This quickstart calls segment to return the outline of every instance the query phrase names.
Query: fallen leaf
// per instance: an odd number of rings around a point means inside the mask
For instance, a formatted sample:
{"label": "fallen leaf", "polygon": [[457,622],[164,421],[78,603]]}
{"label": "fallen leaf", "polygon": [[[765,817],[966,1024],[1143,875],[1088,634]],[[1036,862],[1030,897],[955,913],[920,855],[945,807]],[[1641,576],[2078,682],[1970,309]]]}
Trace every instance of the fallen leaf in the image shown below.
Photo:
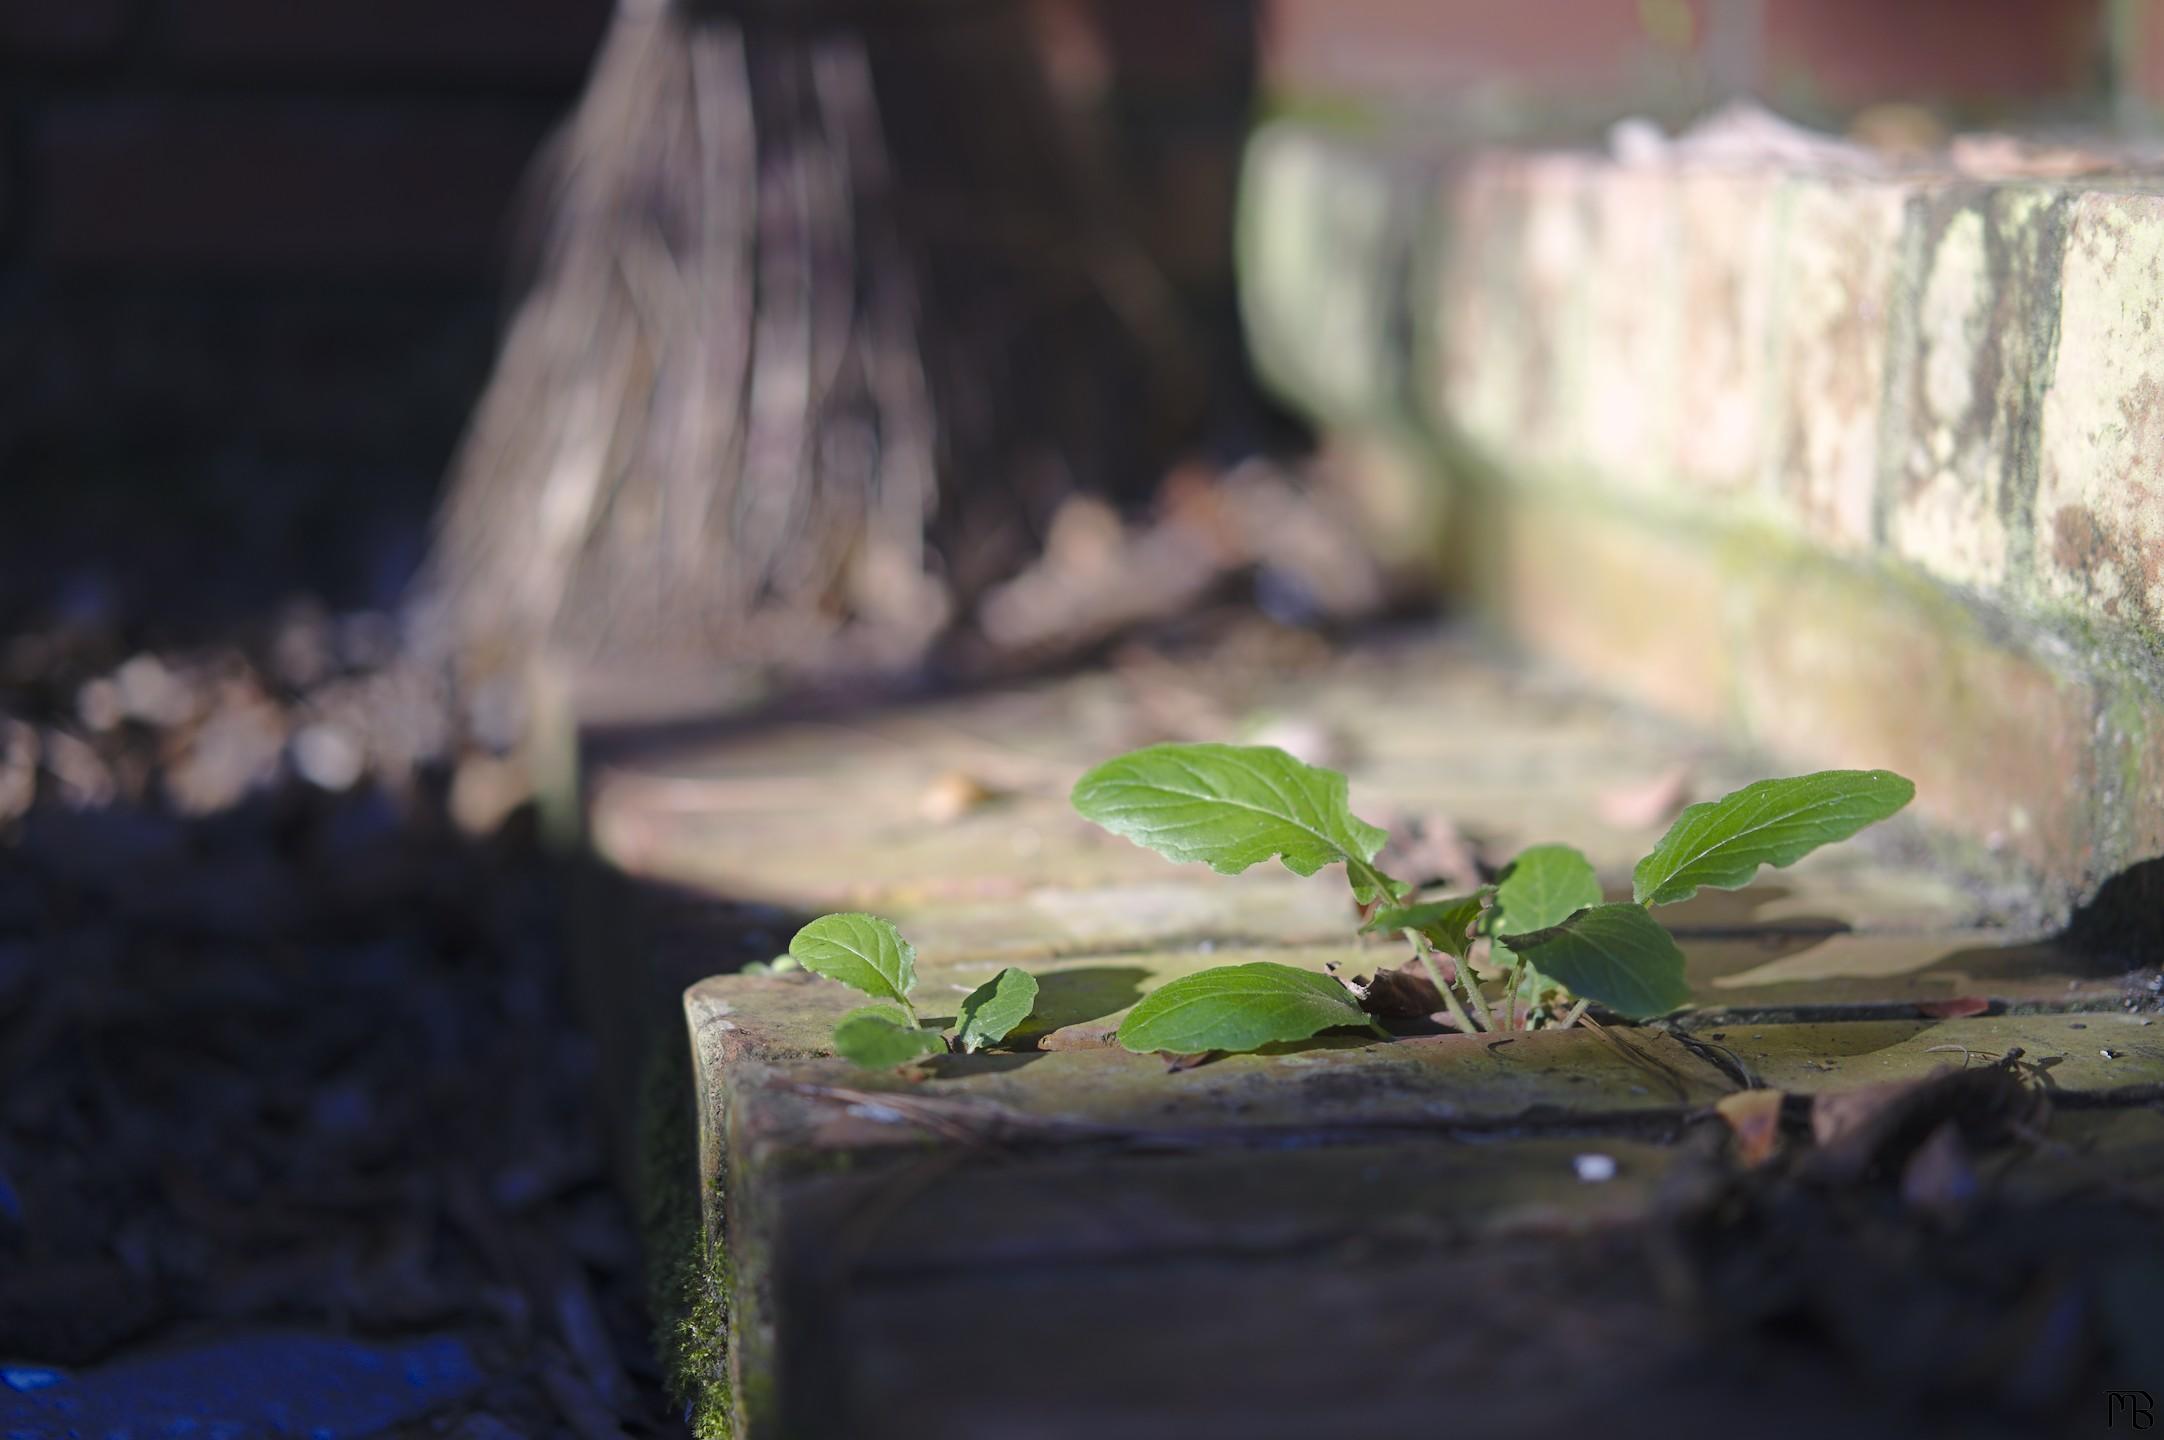
{"label": "fallen leaf", "polygon": [[[1416,958],[1391,969],[1379,970],[1373,981],[1364,983],[1356,979],[1347,986],[1366,1012],[1380,1018],[1416,1019],[1426,1017],[1447,1008],[1443,996]],[[1441,963],[1448,965],[1450,957],[1439,957]]]}
{"label": "fallen leaf", "polygon": [[1941,1000],[1920,1002],[1917,1008],[1922,1015],[1930,1018],[1945,1019],[1970,1017],[1985,1014],[1990,1008],[1991,1003],[1988,998],[1976,996],[1961,996]]}
{"label": "fallen leaf", "polygon": [[1748,1167],[1756,1167],[1764,1163],[1778,1151],[1781,1141],[1779,1125],[1784,1096],[1782,1091],[1761,1088],[1741,1091],[1724,1097],[1715,1104],[1716,1111],[1732,1131],[1739,1159]]}
{"label": "fallen leaf", "polygon": [[1613,827],[1626,830],[1651,829],[1665,824],[1676,816],[1688,802],[1692,787],[1693,773],[1689,765],[1677,765],[1651,778],[1608,788],[1596,797],[1596,810],[1602,820]]}
{"label": "fallen leaf", "polygon": [[1939,1125],[1909,1159],[1902,1172],[1901,1191],[1904,1202],[1912,1209],[1948,1217],[1965,1208],[1980,1192],[1979,1180],[1971,1164],[1959,1123],[1951,1118]]}
{"label": "fallen leaf", "polygon": [[1036,1042],[1038,1049],[1049,1051],[1083,1050],[1113,1047],[1116,1043],[1117,1024],[1112,1023],[1089,1023],[1063,1026],[1042,1034]]}
{"label": "fallen leaf", "polygon": [[1941,1067],[1922,1079],[1890,1082],[1818,1095],[1812,1103],[1811,1129],[1818,1148],[1809,1165],[1814,1178],[1839,1183],[1855,1181],[1872,1172],[1895,1173],[1945,1123],[1957,1124],[1968,1143],[1991,1144],[2038,1104],[2011,1065],[1995,1064],[1968,1069]]}
{"label": "fallen leaf", "polygon": [[921,818],[930,823],[949,823],[981,808],[998,798],[998,792],[975,777],[961,771],[956,770],[943,773],[933,781],[919,797],[918,810]]}

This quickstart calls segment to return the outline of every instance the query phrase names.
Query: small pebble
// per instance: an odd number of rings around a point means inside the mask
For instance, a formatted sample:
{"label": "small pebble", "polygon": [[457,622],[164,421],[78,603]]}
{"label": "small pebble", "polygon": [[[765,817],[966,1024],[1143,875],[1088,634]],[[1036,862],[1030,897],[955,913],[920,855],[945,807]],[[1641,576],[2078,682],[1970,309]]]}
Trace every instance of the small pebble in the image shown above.
{"label": "small pebble", "polygon": [[1578,1179],[1586,1183],[1604,1183],[1611,1180],[1617,1175],[1618,1165],[1612,1156],[1599,1153],[1586,1153],[1574,1157],[1572,1164]]}
{"label": "small pebble", "polygon": [[366,761],[360,746],[342,728],[319,722],[302,729],[292,742],[293,765],[303,779],[320,789],[335,793],[350,789],[363,776]]}

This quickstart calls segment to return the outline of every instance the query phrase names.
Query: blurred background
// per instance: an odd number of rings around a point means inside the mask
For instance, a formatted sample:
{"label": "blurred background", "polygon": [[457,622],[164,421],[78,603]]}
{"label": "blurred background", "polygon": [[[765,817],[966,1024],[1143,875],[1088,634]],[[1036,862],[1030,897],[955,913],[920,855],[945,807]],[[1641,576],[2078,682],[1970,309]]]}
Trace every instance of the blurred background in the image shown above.
{"label": "blurred background", "polygon": [[[577,101],[613,18],[608,0],[548,0],[511,11],[477,1],[289,6],[250,0],[12,0],[0,12],[7,95],[0,168],[0,463],[9,505],[0,547],[0,612],[14,619],[100,611],[170,621],[251,614],[305,591],[335,608],[392,606],[419,570],[440,492],[513,315],[543,260],[563,170],[533,169]],[[1589,139],[1626,114],[1677,124],[1730,95],[1755,94],[1794,119],[1903,145],[1978,124],[2147,124],[2164,86],[2164,41],[2139,0],[1914,0],[1541,0],[1501,7],[1456,0],[1280,0],[1266,4],[1056,0],[999,5],[860,5],[866,52],[891,72],[956,78],[974,63],[955,49],[988,49],[982,92],[910,96],[898,77],[878,118],[910,194],[977,190],[985,213],[914,214],[908,244],[944,252],[946,290],[970,287],[971,325],[937,324],[947,343],[1024,349],[1014,332],[1083,334],[1091,304],[1115,311],[1099,349],[1130,347],[1126,395],[1101,374],[1020,427],[1053,434],[1060,477],[1026,456],[997,485],[1009,495],[1078,483],[1132,501],[1184,454],[1223,456],[1284,438],[1242,385],[1230,304],[1230,221],[1241,141],[1254,115],[1283,107],[1355,117],[1385,104],[1430,114],[1439,145],[1485,137]],[[1097,255],[1059,261],[1083,174]],[[992,376],[975,374],[951,423],[990,429]],[[1005,289],[967,272],[1005,263]],[[1029,90],[1051,111],[1019,120]],[[1023,505],[1040,535],[1048,500]]]}
{"label": "blurred background", "polygon": [[[194,1369],[243,1390],[322,1365],[327,1395],[388,1353],[434,1367],[460,1435],[666,1433],[674,1423],[648,1344],[633,1224],[607,1181],[585,1043],[563,996],[551,877],[514,753],[535,654],[922,687],[1065,663],[1213,606],[1310,638],[1435,607],[1433,513],[1325,454],[1253,378],[1234,282],[1243,147],[1266,117],[1422,135],[1438,160],[1488,140],[1601,144],[1628,118],[1673,131],[1736,97],[1890,155],[1993,127],[2146,145],[2164,111],[2164,17],[2143,0],[699,0],[0,0],[0,1358],[26,1387],[49,1366],[110,1367],[116,1416],[147,1394],[130,1355],[272,1324],[339,1339],[318,1356],[221,1337]],[[369,1434],[413,1415],[357,1402],[319,1433]]]}

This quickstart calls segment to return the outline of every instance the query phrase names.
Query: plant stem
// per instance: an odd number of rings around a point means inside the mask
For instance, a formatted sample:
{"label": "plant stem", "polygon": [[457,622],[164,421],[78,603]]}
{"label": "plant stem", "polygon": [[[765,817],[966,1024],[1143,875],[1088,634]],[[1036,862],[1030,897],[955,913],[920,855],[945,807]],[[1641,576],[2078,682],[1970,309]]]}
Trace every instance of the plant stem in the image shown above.
{"label": "plant stem", "polygon": [[1497,1028],[1486,1001],[1478,979],[1468,959],[1460,959],[1457,963],[1457,971],[1468,997],[1472,1002],[1483,1030],[1493,1031]]}
{"label": "plant stem", "polygon": [[[1479,1028],[1468,1015],[1453,989],[1445,980],[1436,962],[1433,950],[1425,936],[1415,929],[1407,928],[1401,932],[1414,946],[1418,957],[1426,973],[1441,995],[1451,1018],[1463,1033],[1475,1033]],[[1462,964],[1459,968],[1461,976],[1466,972]]]}
{"label": "plant stem", "polygon": [[1589,1005],[1589,1001],[1581,998],[1567,1013],[1557,1028],[1568,1029],[1575,1025],[1583,1016]]}
{"label": "plant stem", "polygon": [[1524,957],[1512,951],[1513,962],[1509,969],[1505,997],[1505,1028],[1517,1030],[1530,1029],[1531,1014],[1529,1005],[1521,1018],[1519,1009],[1525,969]]}

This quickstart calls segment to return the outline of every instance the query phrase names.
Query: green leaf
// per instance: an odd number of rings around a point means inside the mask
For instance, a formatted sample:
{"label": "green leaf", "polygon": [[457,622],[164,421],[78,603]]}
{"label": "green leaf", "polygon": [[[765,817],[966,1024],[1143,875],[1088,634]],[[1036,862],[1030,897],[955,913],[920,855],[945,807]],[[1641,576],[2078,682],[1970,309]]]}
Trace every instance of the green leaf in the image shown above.
{"label": "green leaf", "polygon": [[884,1069],[908,1063],[946,1050],[945,1042],[938,1032],[914,1026],[902,1012],[886,1007],[865,1007],[852,1011],[837,1023],[832,1033],[832,1045],[837,1055],[867,1069]]}
{"label": "green leaf", "polygon": [[1643,1018],[1672,1011],[1687,1003],[1690,993],[1684,977],[1684,958],[1669,933],[1640,905],[1625,902],[1583,909],[1557,925],[1537,931],[1500,936],[1501,942],[1533,964],[1543,974],[1579,996],[1596,1001],[1630,1018]]}
{"label": "green leaf", "polygon": [[1468,931],[1480,914],[1485,897],[1493,892],[1488,887],[1472,895],[1399,907],[1385,907],[1364,927],[1364,931],[1392,933],[1408,929],[1419,932],[1438,948],[1458,959],[1464,959],[1472,944]]}
{"label": "green leaf", "polygon": [[1755,782],[1717,800],[1689,806],[1634,871],[1634,894],[1644,906],[1688,900],[1700,887],[1735,888],[1748,883],[1762,865],[1787,866],[1820,846],[1848,838],[1869,825],[1894,815],[1914,797],[1913,783],[1891,771],[1824,771],[1808,775]]}
{"label": "green leaf", "polygon": [[1602,904],[1603,891],[1592,863],[1577,849],[1563,844],[1541,844],[1524,849],[1506,868],[1496,887],[1496,910],[1490,927],[1498,932],[1524,933],[1557,925],[1579,910]]}
{"label": "green leaf", "polygon": [[1073,788],[1072,804],[1085,818],[1176,861],[1199,861],[1229,875],[1276,856],[1297,875],[1310,876],[1327,864],[1345,862],[1356,898],[1365,905],[1392,884],[1370,863],[1389,837],[1349,812],[1346,778],[1337,772],[1310,766],[1273,747],[1205,743],[1156,745],[1118,757],[1087,772]]}
{"label": "green leaf", "polygon": [[1209,1051],[1248,1051],[1269,1043],[1302,1040],[1331,1027],[1369,1025],[1369,1018],[1340,983],[1324,975],[1269,961],[1209,969],[1168,983],[1146,997],[1130,1012],[1117,1031],[1118,1042],[1129,1051],[1187,1054]]}
{"label": "green leaf", "polygon": [[844,913],[824,916],[802,927],[790,942],[789,953],[800,965],[822,976],[842,982],[874,998],[899,1002],[907,1009],[909,993],[915,983],[914,949],[891,923],[868,914]]}
{"label": "green leaf", "polygon": [[[1496,904],[1488,928],[1491,935],[1533,932],[1557,925],[1578,911],[1602,904],[1603,892],[1592,863],[1577,849],[1564,844],[1542,844],[1523,849],[1505,870],[1496,888]],[[1536,964],[1526,961],[1531,973],[1520,977],[1512,1002],[1529,994],[1536,995],[1555,977],[1544,975]],[[1492,962],[1506,970],[1523,957],[1498,938],[1493,944]]]}
{"label": "green leaf", "polygon": [[957,1019],[957,1039],[964,1053],[974,1053],[983,1046],[1003,1039],[1029,1016],[1035,1005],[1039,987],[1035,978],[1016,967],[1007,967],[962,1000]]}

